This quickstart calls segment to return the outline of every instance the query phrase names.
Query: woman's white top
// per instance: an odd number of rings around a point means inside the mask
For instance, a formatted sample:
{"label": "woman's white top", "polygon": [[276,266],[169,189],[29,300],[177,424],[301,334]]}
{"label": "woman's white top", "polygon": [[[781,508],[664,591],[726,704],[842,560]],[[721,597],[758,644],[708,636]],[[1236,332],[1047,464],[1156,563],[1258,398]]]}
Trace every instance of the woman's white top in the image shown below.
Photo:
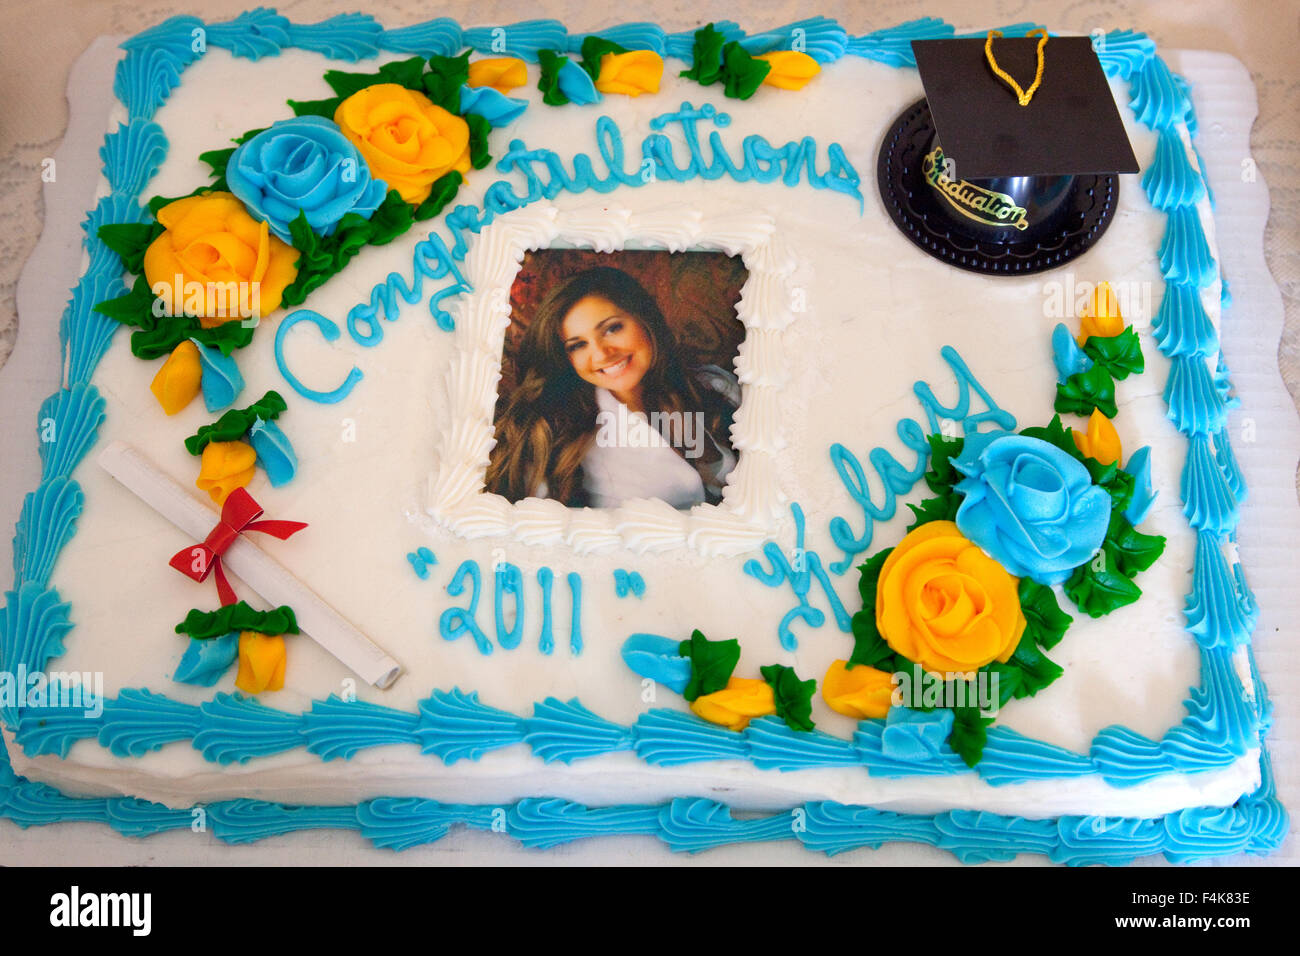
{"label": "woman's white top", "polygon": [[[633,412],[606,389],[597,389],[595,398],[598,408],[596,438],[582,462],[584,486],[589,506],[599,508],[619,507],[624,501],[646,498],[663,500],[676,509],[688,509],[707,500],[705,480],[715,501],[738,460],[730,448],[715,441],[706,431],[703,412],[670,414]],[[694,370],[699,385],[719,393],[736,407],[740,404],[740,385],[732,374],[714,365]],[[703,455],[707,444],[720,458],[705,469],[704,478],[692,462]]]}

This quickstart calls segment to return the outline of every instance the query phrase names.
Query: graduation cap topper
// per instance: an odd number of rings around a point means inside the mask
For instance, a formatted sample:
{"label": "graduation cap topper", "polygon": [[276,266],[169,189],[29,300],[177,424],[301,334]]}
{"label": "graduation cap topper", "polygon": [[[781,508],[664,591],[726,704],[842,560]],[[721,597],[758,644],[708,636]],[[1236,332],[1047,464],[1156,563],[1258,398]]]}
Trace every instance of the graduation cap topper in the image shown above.
{"label": "graduation cap topper", "polygon": [[912,47],[944,156],[954,162],[956,173],[962,180],[1138,172],[1138,166],[1106,79],[1089,37],[999,38],[995,33],[986,39],[913,40]]}
{"label": "graduation cap topper", "polygon": [[986,38],[913,41],[912,46],[927,98],[905,109],[884,134],[877,167],[877,179],[887,212],[907,238],[926,253],[959,268],[996,275],[1022,275],[1062,266],[1096,244],[1115,215],[1121,174],[1139,170],[1106,78],[1088,37],[1050,37],[1004,38],[993,30]]}

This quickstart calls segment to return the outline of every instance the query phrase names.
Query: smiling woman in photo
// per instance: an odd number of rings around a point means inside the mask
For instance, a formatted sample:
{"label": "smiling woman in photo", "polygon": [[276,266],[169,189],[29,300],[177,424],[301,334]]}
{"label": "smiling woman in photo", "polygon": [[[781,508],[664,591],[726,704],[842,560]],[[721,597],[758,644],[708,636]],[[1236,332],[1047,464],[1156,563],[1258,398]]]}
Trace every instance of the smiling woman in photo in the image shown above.
{"label": "smiling woman in photo", "polygon": [[487,490],[515,502],[527,497],[554,498],[569,506],[615,507],[631,499],[658,498],[679,509],[720,501],[723,486],[737,459],[728,437],[741,392],[735,377],[716,365],[689,369],[682,364],[676,340],[653,296],[634,278],[617,268],[599,267],[576,274],[549,292],[526,330],[517,354],[518,384],[497,416],[496,439],[486,476]]}

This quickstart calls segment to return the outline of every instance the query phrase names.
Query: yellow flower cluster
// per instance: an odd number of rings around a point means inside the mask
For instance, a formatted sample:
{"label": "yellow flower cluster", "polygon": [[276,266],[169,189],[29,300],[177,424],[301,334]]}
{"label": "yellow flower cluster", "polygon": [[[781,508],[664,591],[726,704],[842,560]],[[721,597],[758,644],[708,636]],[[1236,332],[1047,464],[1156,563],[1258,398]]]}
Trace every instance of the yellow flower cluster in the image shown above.
{"label": "yellow flower cluster", "polygon": [[465,174],[471,169],[468,125],[464,119],[436,105],[425,95],[397,84],[377,84],[362,89],[345,99],[335,111],[334,120],[342,132],[361,152],[374,178],[382,180],[398,191],[405,202],[416,206],[429,196],[433,183],[452,170]]}

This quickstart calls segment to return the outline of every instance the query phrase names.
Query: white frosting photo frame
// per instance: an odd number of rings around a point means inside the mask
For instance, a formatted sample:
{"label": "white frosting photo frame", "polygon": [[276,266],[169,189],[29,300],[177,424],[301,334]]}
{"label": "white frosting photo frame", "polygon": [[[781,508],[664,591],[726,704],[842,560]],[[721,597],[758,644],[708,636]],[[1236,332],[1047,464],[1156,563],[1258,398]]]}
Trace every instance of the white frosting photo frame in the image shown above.
{"label": "white frosting photo frame", "polygon": [[[644,211],[613,205],[563,210],[549,206],[532,206],[503,215],[484,228],[467,257],[465,275],[473,290],[464,295],[456,311],[455,354],[447,376],[450,415],[440,434],[437,469],[428,482],[427,512],[442,526],[465,538],[506,537],[526,544],[565,545],[582,554],[626,548],[640,554],[688,549],[707,556],[740,554],[757,549],[775,532],[786,496],[778,484],[776,455],[785,445],[778,395],[787,377],[783,332],[796,320],[798,303],[790,280],[796,264],[769,214],[742,211],[708,214],[690,207],[661,207]],[[486,490],[485,477],[494,442],[494,420],[506,333],[511,321],[510,290],[527,251],[566,246],[610,253],[626,249],[652,249],[670,252],[717,251],[740,257],[749,273],[735,311],[746,332],[733,365],[743,393],[731,431],[731,443],[739,457],[717,504],[700,504],[684,512],[659,499],[636,499],[615,508],[573,508],[553,499],[527,498],[516,503]]]}

